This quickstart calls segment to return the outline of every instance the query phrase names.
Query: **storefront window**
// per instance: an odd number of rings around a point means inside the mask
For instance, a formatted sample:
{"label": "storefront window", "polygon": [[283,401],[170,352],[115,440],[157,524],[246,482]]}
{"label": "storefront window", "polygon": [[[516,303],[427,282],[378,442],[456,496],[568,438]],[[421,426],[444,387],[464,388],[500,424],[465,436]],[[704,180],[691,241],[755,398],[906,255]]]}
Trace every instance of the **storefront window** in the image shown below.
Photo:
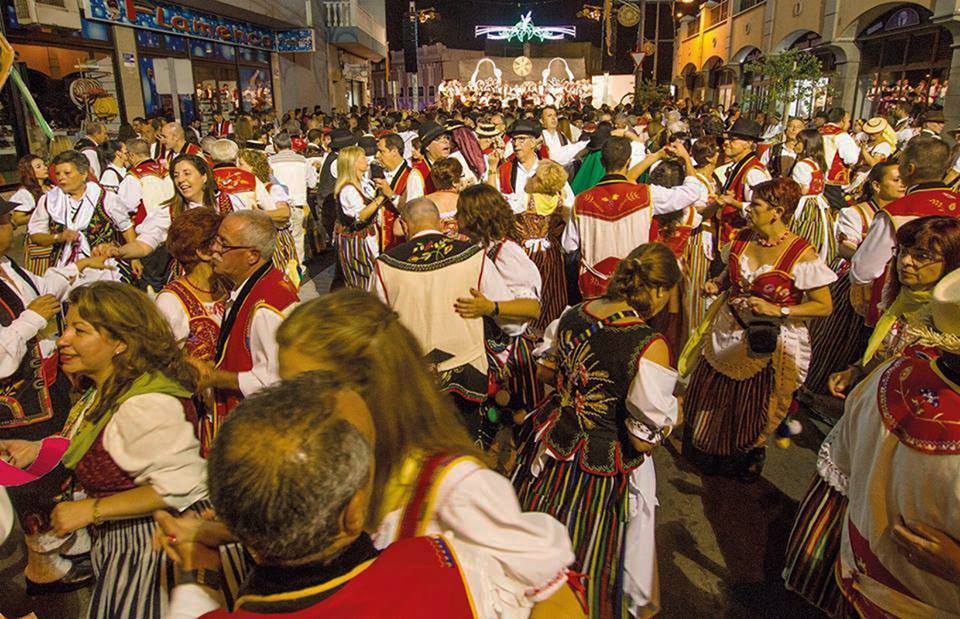
{"label": "storefront window", "polygon": [[213,60],[217,60],[231,63],[236,61],[236,47],[229,45],[215,43],[197,39],[190,40],[190,52],[192,57]]}

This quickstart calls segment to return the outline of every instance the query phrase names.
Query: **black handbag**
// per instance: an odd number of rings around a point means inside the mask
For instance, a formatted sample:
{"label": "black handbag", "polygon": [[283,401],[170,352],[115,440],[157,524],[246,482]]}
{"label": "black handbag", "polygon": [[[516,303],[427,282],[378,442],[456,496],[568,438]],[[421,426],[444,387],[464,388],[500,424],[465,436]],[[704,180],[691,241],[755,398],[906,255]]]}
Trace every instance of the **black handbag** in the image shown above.
{"label": "black handbag", "polygon": [[747,323],[743,321],[736,309],[730,308],[738,324],[746,331],[746,338],[748,349],[753,355],[770,355],[774,353],[777,347],[782,322],[777,319],[756,319]]}

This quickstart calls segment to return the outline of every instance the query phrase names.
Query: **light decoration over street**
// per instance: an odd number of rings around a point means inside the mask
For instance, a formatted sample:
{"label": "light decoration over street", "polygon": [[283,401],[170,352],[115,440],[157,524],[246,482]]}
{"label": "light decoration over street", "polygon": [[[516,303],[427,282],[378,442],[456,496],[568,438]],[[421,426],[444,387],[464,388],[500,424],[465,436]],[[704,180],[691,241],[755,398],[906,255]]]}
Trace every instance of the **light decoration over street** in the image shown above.
{"label": "light decoration over street", "polygon": [[531,16],[532,12],[528,12],[526,15],[522,15],[519,22],[511,27],[482,25],[475,27],[475,37],[481,37],[486,36],[487,39],[496,40],[516,41],[522,43],[535,40],[542,42],[546,40],[560,40],[567,36],[576,37],[576,26],[540,27],[533,24]]}

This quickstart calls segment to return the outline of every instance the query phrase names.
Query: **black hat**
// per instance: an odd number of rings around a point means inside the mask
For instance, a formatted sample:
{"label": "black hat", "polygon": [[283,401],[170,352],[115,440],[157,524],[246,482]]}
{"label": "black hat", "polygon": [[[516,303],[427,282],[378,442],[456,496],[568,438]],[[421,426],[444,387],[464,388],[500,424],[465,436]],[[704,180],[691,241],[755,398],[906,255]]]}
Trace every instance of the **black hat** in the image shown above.
{"label": "black hat", "polygon": [[522,118],[515,121],[508,129],[506,133],[511,137],[522,135],[526,135],[534,137],[541,137],[543,129],[539,121],[532,119]]}
{"label": "black hat", "polygon": [[336,128],[331,131],[329,135],[331,140],[330,147],[334,150],[340,150],[349,146],[357,145],[357,138],[348,130],[340,128]]}
{"label": "black hat", "polygon": [[753,120],[741,117],[737,119],[726,133],[726,137],[731,138],[738,138],[757,142],[761,140],[762,128],[759,123]]}
{"label": "black hat", "polygon": [[366,156],[370,157],[376,155],[377,151],[377,141],[375,137],[371,135],[363,135],[358,141],[357,145],[363,148]]}
{"label": "black hat", "polygon": [[0,198],[0,217],[7,215],[16,209],[20,204],[16,202],[9,201],[2,198]]}
{"label": "black hat", "polygon": [[606,141],[610,138],[613,128],[609,123],[600,123],[590,136],[586,149],[591,152],[595,152],[601,150]]}
{"label": "black hat", "polygon": [[428,121],[421,123],[418,134],[421,144],[421,148],[426,148],[429,143],[448,132],[448,130],[433,121]]}

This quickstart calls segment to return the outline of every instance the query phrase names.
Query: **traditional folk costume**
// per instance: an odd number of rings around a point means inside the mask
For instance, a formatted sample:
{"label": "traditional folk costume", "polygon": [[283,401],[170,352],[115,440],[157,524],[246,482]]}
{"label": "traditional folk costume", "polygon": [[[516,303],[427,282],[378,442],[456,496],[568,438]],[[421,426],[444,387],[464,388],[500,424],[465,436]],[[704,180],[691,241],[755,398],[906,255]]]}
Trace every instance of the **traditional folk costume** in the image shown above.
{"label": "traditional folk costume", "polygon": [[[29,234],[24,234],[24,256],[26,268],[34,274],[42,276],[50,265],[52,260],[53,246],[44,247],[32,242]],[[25,187],[21,187],[10,196],[9,201],[17,203],[16,212],[31,213],[36,209],[37,199]],[[40,196],[45,195],[41,192]]]}
{"label": "traditional folk costume", "polygon": [[469,298],[471,288],[478,289],[490,301],[505,301],[513,299],[509,289],[492,262],[485,255],[483,248],[470,242],[451,239],[438,231],[423,231],[409,240],[379,256],[374,264],[375,272],[371,280],[371,291],[398,313],[400,320],[417,338],[428,358],[436,366],[440,388],[455,397],[465,424],[472,437],[485,442],[492,440],[492,428],[488,427],[486,418],[473,410],[489,396],[488,362],[485,350],[484,321],[477,319],[466,320],[453,310],[456,298]]}
{"label": "traditional folk costume", "polygon": [[224,420],[242,399],[278,381],[278,353],[275,334],[286,315],[300,301],[296,289],[271,263],[265,263],[230,294],[220,330],[215,357],[216,368],[238,374],[238,390],[214,389],[214,412],[203,419],[201,430],[201,442],[204,452],[207,452]]}
{"label": "traditional folk costume", "polygon": [[[291,283],[299,288],[300,280],[300,263],[291,223],[292,219],[282,224],[275,224],[277,228],[276,244],[272,260],[273,265],[287,276]],[[290,209],[291,217],[295,207],[291,205],[289,195],[285,187],[279,183],[265,183],[265,188],[271,200],[270,204],[287,203]]]}
{"label": "traditional folk costume", "polygon": [[[536,365],[532,354],[537,338],[527,333],[528,322],[508,322],[498,318],[484,318],[485,335],[490,374],[491,389],[504,388],[511,396],[511,408],[530,410],[540,402],[544,395],[543,386],[537,377]],[[493,263],[514,299],[533,299],[539,301],[541,297],[542,281],[539,271],[534,263],[517,243],[511,240],[503,240],[486,247],[487,258]]]}
{"label": "traditional folk costume", "polygon": [[586,590],[590,617],[624,617],[656,612],[658,605],[654,527],[656,479],[652,458],[635,450],[628,436],[657,445],[669,434],[678,417],[678,406],[673,394],[677,372],[642,358],[648,347],[660,337],[632,309],[601,319],[591,313],[590,300],[567,310],[548,330],[541,351],[554,358],[557,369],[557,390],[528,420],[536,434],[523,446],[514,481],[523,509],[548,513],[565,524],[573,542],[577,570],[587,573]]}
{"label": "traditional folk costume", "polygon": [[565,225],[560,195],[550,196],[540,194],[531,194],[525,212],[515,215],[514,230],[515,236],[540,273],[542,285],[540,318],[530,324],[530,329],[533,334],[541,334],[548,325],[558,318],[567,304],[567,294],[563,255],[561,251],[562,237]]}
{"label": "traditional folk costume", "polygon": [[[40,198],[28,225],[28,234],[46,233],[54,234],[70,229],[79,232],[78,238],[68,245],[62,243],[53,246],[56,265],[62,267],[91,255],[93,247],[106,243],[121,245],[125,243],[122,233],[133,226],[126,210],[116,195],[91,182],[87,182],[85,192],[78,201],[57,186]],[[131,283],[134,278],[127,261],[118,261],[120,279]]]}
{"label": "traditional folk costume", "polygon": [[[472,591],[486,589],[478,597],[495,599],[500,612],[477,605],[479,616],[525,617],[534,603],[548,598],[567,582],[567,567],[575,560],[567,532],[561,523],[546,514],[522,511],[509,481],[471,457],[456,457],[439,454],[413,453],[395,467],[382,504],[380,525],[374,538],[377,548],[387,548],[411,536],[444,534],[457,543],[459,550],[467,551],[478,558],[483,557],[483,578],[475,579],[467,563],[467,579]],[[432,502],[425,502],[426,497],[434,497]]]}
{"label": "traditional folk costume", "polygon": [[359,215],[368,204],[370,199],[363,190],[353,185],[347,185],[342,188],[337,197],[338,207],[334,235],[338,249],[338,258],[348,287],[366,290],[369,286],[370,280],[379,251],[379,231],[376,215],[365,221],[359,219]]}
{"label": "traditional folk costume", "polygon": [[174,162],[178,157],[186,155],[195,155],[205,159],[208,159],[202,149],[196,144],[185,142],[183,146],[177,151],[167,148],[164,149],[163,158],[159,161],[168,168],[172,168]]}
{"label": "traditional folk costume", "polygon": [[906,195],[887,204],[876,216],[858,251],[851,260],[850,277],[853,284],[872,286],[872,295],[865,322],[869,327],[876,323],[887,284],[896,275],[892,272],[897,230],[904,224],[917,218],[931,216],[960,216],[960,196],[940,182],[919,184],[908,188]]}
{"label": "traditional folk costume", "polygon": [[111,163],[101,172],[98,182],[102,187],[114,193],[117,193],[121,182],[126,175],[127,170],[123,167]]}
{"label": "traditional folk costume", "polygon": [[415,186],[423,191],[421,195],[414,192],[411,186],[411,191],[408,196],[408,200],[428,195],[437,191],[430,175],[430,171],[433,165],[427,156],[417,161],[413,164],[412,171],[419,181]]}
{"label": "traditional folk costume", "polygon": [[147,159],[129,168],[118,189],[118,196],[131,216],[138,240],[155,248],[151,254],[141,259],[143,270],[141,278],[144,285],[159,290],[169,278],[172,260],[165,246],[166,238],[171,222],[171,214],[167,202],[174,197],[175,190],[168,169],[161,164],[151,159]]}
{"label": "traditional folk costume", "polygon": [[821,127],[819,131],[823,139],[824,153],[824,159],[828,166],[825,176],[824,196],[829,205],[837,211],[845,207],[844,193],[845,189],[851,182],[851,169],[860,159],[860,149],[851,136],[838,125],[827,123]]}
{"label": "traditional folk costume", "polygon": [[747,224],[744,214],[746,208],[752,200],[753,186],[771,179],[765,167],[755,153],[750,152],[728,167],[719,194],[731,193],[740,206],[723,205],[717,213],[715,227],[717,231],[716,246],[714,250],[718,250],[728,243],[732,242],[737,233],[744,228]]}
{"label": "traditional folk costume", "polygon": [[612,174],[606,176],[594,187],[578,195],[574,204],[573,215],[564,232],[563,249],[571,254],[579,248],[581,255],[579,283],[581,292],[586,299],[603,295],[618,262],[637,247],[649,241],[654,215],[674,212],[692,205],[699,197],[698,183],[689,176],[681,186],[669,188],[632,183],[624,175]]}
{"label": "traditional folk costume", "polygon": [[960,508],[954,488],[960,471],[960,437],[956,429],[960,424],[960,386],[945,375],[936,362],[908,357],[896,358],[881,367],[851,393],[844,416],[822,446],[818,468],[827,471],[832,486],[849,499],[843,524],[837,580],[844,597],[862,616],[931,617],[960,615],[960,590],[952,583],[914,566],[893,541],[890,529],[899,522],[921,522],[958,539],[960,532],[955,515]]}
{"label": "traditional folk costume", "polygon": [[[710,276],[710,266],[714,258],[714,240],[715,234],[714,221],[701,218],[699,225],[694,228],[680,258],[680,265],[684,276],[683,299],[683,312],[687,327],[685,336],[689,337],[704,319],[709,304],[702,291],[704,285]],[[701,211],[715,201],[718,184],[714,175],[708,176],[699,172],[694,177],[700,186],[700,196],[693,208]]]}
{"label": "traditional folk costume", "polygon": [[385,176],[388,180],[391,190],[396,194],[394,198],[387,202],[385,206],[379,213],[379,227],[380,231],[379,248],[380,253],[392,248],[399,244],[403,241],[402,237],[396,237],[394,233],[394,227],[400,215],[399,208],[406,200],[407,185],[412,173],[412,169],[404,159],[395,170],[385,170]]}
{"label": "traditional folk costume", "polygon": [[[855,312],[850,302],[850,280],[847,274],[850,263],[840,258],[834,269],[839,277],[831,286],[831,297],[833,301],[833,311],[830,316],[812,320],[809,325],[811,344],[811,362],[807,378],[799,394],[803,400],[818,410],[823,409],[816,397],[827,393],[827,382],[831,374],[845,369],[860,358],[866,345],[867,339],[862,317]],[[838,246],[844,243],[859,246],[866,236],[877,210],[873,203],[868,201],[846,207],[840,212],[836,227],[836,242]],[[839,411],[833,410],[834,416],[839,416]]]}
{"label": "traditional folk costume", "polygon": [[[0,376],[0,395],[4,399],[0,417],[0,439],[18,439],[34,441],[58,434],[70,439],[74,430],[66,424],[70,403],[70,384],[65,374],[58,371],[58,358],[54,339],[56,334],[48,328],[47,320],[25,308],[39,296],[49,293],[63,300],[78,273],[75,265],[49,269],[42,278],[29,273],[9,258],[3,256],[0,260]],[[72,564],[58,553],[65,550],[78,555],[89,547],[89,539],[84,531],[63,539],[51,534],[50,512],[62,496],[73,497],[68,472],[60,465],[52,471],[32,483],[5,488],[26,538],[28,557],[26,574],[28,586],[56,581],[69,573]]]}
{"label": "traditional folk costume", "polygon": [[[776,263],[752,266],[745,254],[753,233],[743,229],[728,248],[727,265],[731,288],[725,301],[717,300],[708,315],[709,327],[702,340],[702,355],[691,376],[684,406],[690,421],[687,447],[693,447],[692,457],[702,453],[733,461],[762,462],[762,449],[768,436],[780,423],[787,413],[794,392],[805,380],[810,359],[810,343],[806,325],[802,320],[786,319],[780,326],[776,349],[772,355],[751,354],[747,346],[745,325],[754,319],[749,309],[739,307],[749,296],[755,296],[781,307],[801,304],[805,291],[830,285],[837,277],[818,256],[810,260],[800,260],[811,246],[800,237],[787,243]],[[687,347],[698,346],[695,339]]]}
{"label": "traditional folk costume", "polygon": [[213,122],[210,129],[210,134],[219,138],[226,138],[231,135],[233,129],[232,124],[229,120],[223,119],[222,120]]}
{"label": "traditional folk costume", "polygon": [[791,231],[808,241],[827,264],[833,265],[837,255],[836,238],[834,234],[835,215],[837,211],[833,211],[824,196],[825,176],[817,162],[809,158],[798,160],[794,167],[791,178],[801,186],[802,196],[793,216],[790,226]]}
{"label": "traditional folk costume", "polygon": [[[680,220],[673,226],[667,227],[654,220],[656,235],[653,240],[667,246],[674,254],[684,276],[678,284],[670,293],[670,300],[660,313],[650,319],[651,325],[667,339],[672,354],[678,354],[683,347],[689,330],[688,319],[684,311],[684,300],[687,295],[687,286],[686,271],[683,258],[695,230],[702,225],[703,220],[695,207],[691,206],[680,212]],[[676,364],[676,358],[671,356],[671,363]]]}
{"label": "traditional folk costume", "polygon": [[[200,455],[193,424],[188,420],[190,391],[160,373],[147,373],[134,380],[129,389],[118,398],[114,407],[95,422],[85,418],[96,401],[96,389],[90,388],[73,407],[67,424],[78,423],[79,427],[63,460],[63,465],[72,470],[88,497],[101,499],[148,484],[162,497],[167,506],[177,512],[208,507],[205,464]],[[95,578],[88,615],[90,619],[106,617],[131,617],[158,619],[165,616],[172,580],[168,577],[171,567],[166,555],[152,550],[151,540],[155,525],[152,513],[141,517],[107,521],[92,527],[94,533],[91,554]]]}
{"label": "traditional folk costume", "polygon": [[[97,149],[98,144],[93,139],[88,136],[83,136],[74,144],[74,149],[84,155],[87,159],[89,163],[90,169],[89,175],[92,181],[96,182],[100,177],[101,171],[101,167]],[[52,173],[50,178],[57,178]]]}

